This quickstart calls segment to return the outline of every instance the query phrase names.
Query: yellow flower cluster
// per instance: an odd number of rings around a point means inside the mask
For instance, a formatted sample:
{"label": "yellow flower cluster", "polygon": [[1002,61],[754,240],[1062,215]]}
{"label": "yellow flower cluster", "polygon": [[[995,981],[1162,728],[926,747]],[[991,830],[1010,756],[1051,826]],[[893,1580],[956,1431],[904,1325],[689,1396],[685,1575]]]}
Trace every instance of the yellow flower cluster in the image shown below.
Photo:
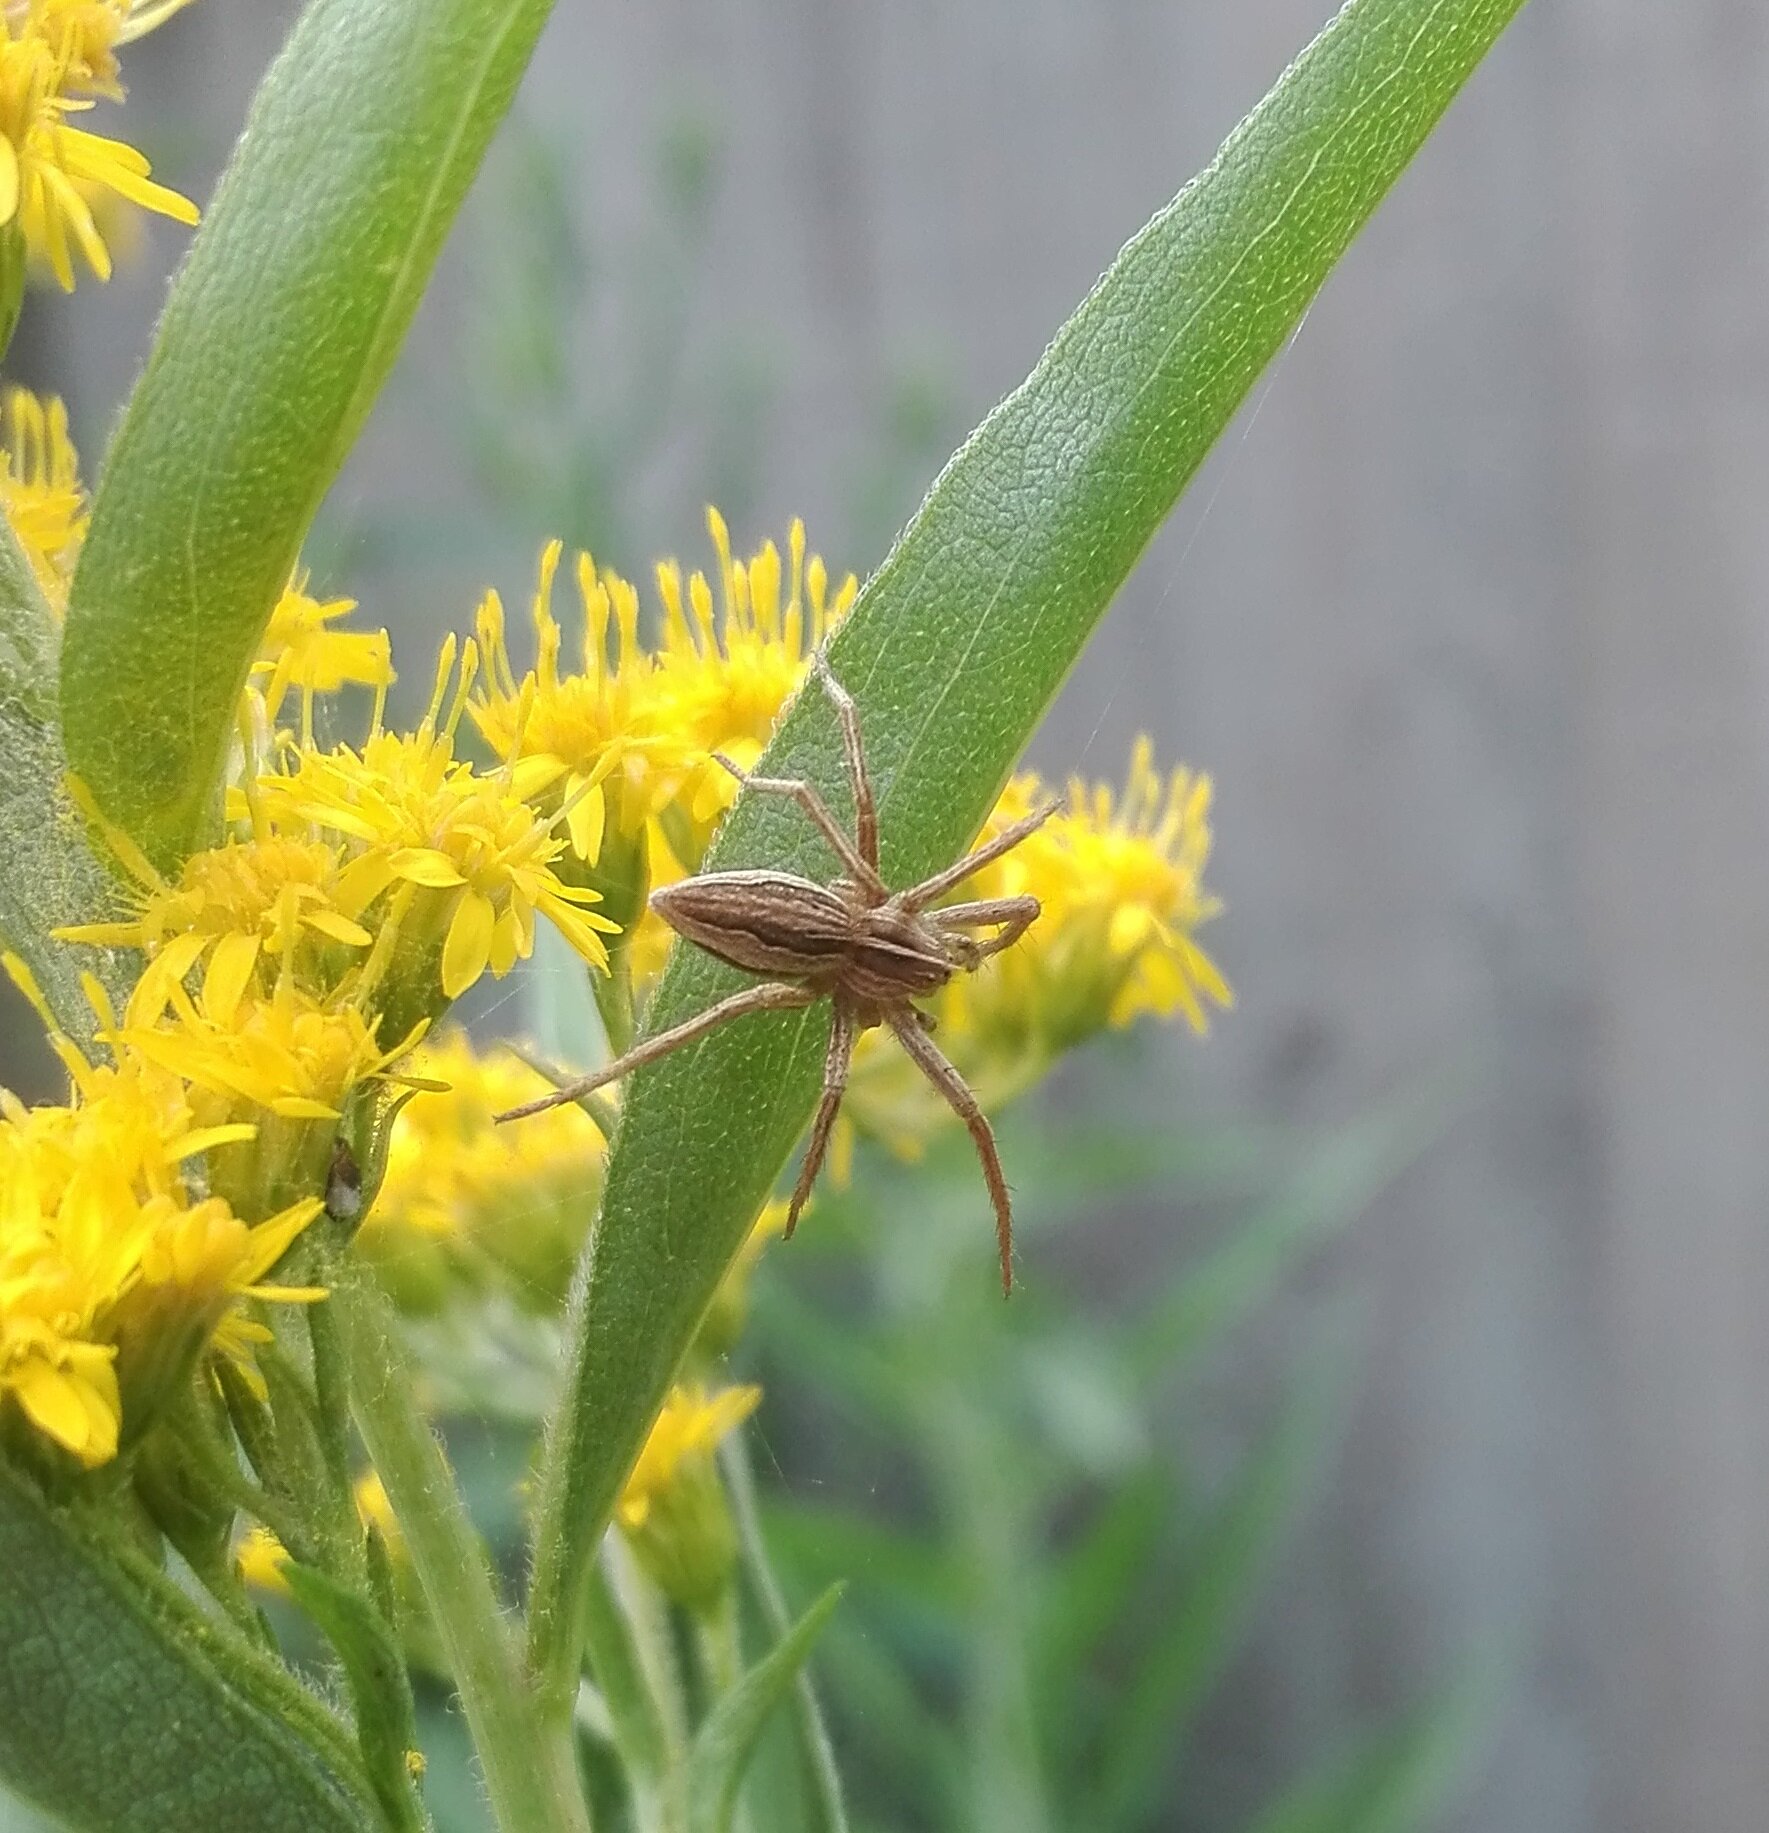
{"label": "yellow flower cluster", "polygon": [[420,1046],[406,1066],[413,1079],[429,1084],[405,1101],[394,1126],[380,1192],[356,1241],[407,1310],[432,1311],[457,1292],[502,1287],[528,1310],[556,1310],[599,1196],[605,1141],[594,1121],[575,1104],[553,1108],[520,1126],[497,1127],[496,1114],[547,1093],[551,1084],[505,1049],[479,1055],[463,1031],[451,1031]]}
{"label": "yellow flower cluster", "polygon": [[646,885],[695,868],[737,785],[710,755],[719,750],[745,766],[758,757],[784,704],[804,681],[812,652],[853,603],[858,588],[852,574],[833,584],[822,558],[808,551],[802,523],[791,526],[785,560],[771,540],[747,560],[734,559],[724,519],[709,509],[708,522],[717,560],[716,582],[669,559],[655,569],[662,628],[657,646],[649,650],[639,641],[640,598],[635,586],[580,554],[574,571],[582,615],[575,667],[564,666],[564,634],[551,604],[560,551],[556,544],[545,551],[531,613],[537,645],[537,666],[519,677],[509,655],[504,608],[495,592],[478,609],[477,631],[488,665],[471,704],[472,718],[495,751],[521,758],[524,784],[540,808],[567,821],[577,853],[623,917],[638,918]]}
{"label": "yellow flower cluster", "polygon": [[[116,1456],[127,1419],[145,1421],[211,1342],[251,1373],[250,1352],[269,1333],[242,1309],[245,1299],[311,1299],[320,1295],[304,1288],[266,1288],[259,1283],[321,1208],[318,1198],[303,1199],[251,1227],[220,1197],[206,1192],[196,1171],[205,1155],[250,1145],[255,1129],[242,1122],[204,1127],[180,1078],[126,1048],[117,1048],[115,1066],[93,1066],[59,1034],[54,1039],[75,1084],[69,1105],[26,1108],[0,1090],[0,1390],[41,1435],[90,1468]],[[5,965],[29,998],[42,1001],[23,964],[8,956]]]}
{"label": "yellow flower cluster", "polygon": [[133,147],[71,125],[69,117],[88,111],[98,99],[121,100],[116,49],[151,30],[184,5],[186,0],[8,0],[0,10],[0,229],[20,232],[28,252],[47,266],[65,291],[74,287],[73,249],[77,248],[96,277],[109,279],[112,259],[95,210],[111,197],[192,225],[199,213],[186,198],[152,181],[148,160]]}
{"label": "yellow flower cluster", "polygon": [[[1202,882],[1212,844],[1210,778],[1182,768],[1163,776],[1154,765],[1151,743],[1138,739],[1123,792],[1073,779],[1060,810],[1024,842],[961,886],[955,896],[968,900],[1033,894],[1042,914],[1017,945],[949,983],[934,1005],[941,1043],[988,1106],[1009,1099],[1040,1078],[1059,1054],[1104,1029],[1126,1027],[1143,1014],[1184,1018],[1196,1033],[1208,1029],[1208,1006],[1231,1007],[1232,990],[1194,935],[1221,907]],[[898,1054],[869,1033],[857,1055],[847,1111],[857,1125],[911,1156],[947,1112]],[[1007,786],[983,831],[986,840],[1050,798],[1036,774],[1022,773]]]}

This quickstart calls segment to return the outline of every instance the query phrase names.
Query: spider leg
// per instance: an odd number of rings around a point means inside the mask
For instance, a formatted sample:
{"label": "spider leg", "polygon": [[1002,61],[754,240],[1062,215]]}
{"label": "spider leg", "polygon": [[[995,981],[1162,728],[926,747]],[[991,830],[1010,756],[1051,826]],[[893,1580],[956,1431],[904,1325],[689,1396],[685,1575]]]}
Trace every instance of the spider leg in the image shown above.
{"label": "spider leg", "polygon": [[804,1008],[823,996],[819,991],[796,983],[769,981],[740,990],[689,1019],[638,1044],[610,1063],[546,1096],[496,1115],[497,1122],[509,1122],[576,1100],[634,1070],[656,1060],[726,1022],[751,1013]]}
{"label": "spider leg", "polygon": [[1060,804],[1052,801],[1011,825],[986,844],[974,850],[941,872],[899,894],[898,904],[911,913],[925,908],[984,866],[1013,849],[1058,811]]}
{"label": "spider leg", "polygon": [[914,1020],[904,1016],[900,1008],[888,1008],[884,1018],[907,1054],[943,1097],[969,1131],[980,1160],[996,1218],[999,1255],[1004,1296],[1012,1292],[1012,1225],[1011,1202],[992,1128],[965,1080]]}
{"label": "spider leg", "polygon": [[975,942],[975,960],[980,961],[1011,947],[1040,915],[1041,906],[1037,897],[1024,895],[944,906],[931,914],[931,920],[942,928],[968,929],[974,927],[998,926],[998,934]]}
{"label": "spider leg", "polygon": [[723,753],[712,752],[713,758],[752,791],[782,795],[797,801],[836,852],[845,869],[860,887],[881,904],[888,898],[889,892],[873,864],[866,859],[843,830],[817,790],[803,779],[777,779],[750,774]]}
{"label": "spider leg", "polygon": [[823,1091],[790,1205],[783,1238],[790,1239],[810,1194],[823,1160],[845,1090],[855,1039],[855,1030],[850,1014],[837,1001],[825,1064]]}
{"label": "spider leg", "polygon": [[842,737],[855,808],[856,839],[859,852],[876,872],[879,862],[875,800],[864,756],[857,708],[850,694],[833,676],[822,648],[818,647],[813,654],[813,668],[836,713]]}

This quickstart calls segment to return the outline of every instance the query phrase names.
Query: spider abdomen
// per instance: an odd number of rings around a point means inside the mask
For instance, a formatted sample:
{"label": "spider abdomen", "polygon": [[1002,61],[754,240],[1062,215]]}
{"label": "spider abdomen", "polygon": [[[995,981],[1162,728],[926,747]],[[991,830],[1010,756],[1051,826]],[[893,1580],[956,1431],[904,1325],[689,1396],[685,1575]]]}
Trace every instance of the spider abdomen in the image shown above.
{"label": "spider abdomen", "polygon": [[796,979],[832,980],[854,941],[854,913],[837,892],[792,874],[765,869],[703,874],[653,891],[650,906],[678,933],[725,962],[753,973]]}

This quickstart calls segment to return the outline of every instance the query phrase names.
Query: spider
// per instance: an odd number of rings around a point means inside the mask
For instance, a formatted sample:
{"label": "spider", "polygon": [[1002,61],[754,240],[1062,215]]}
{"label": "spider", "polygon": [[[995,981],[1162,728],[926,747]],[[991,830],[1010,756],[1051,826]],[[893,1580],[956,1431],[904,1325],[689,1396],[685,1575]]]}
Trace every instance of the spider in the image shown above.
{"label": "spider", "polygon": [[816,789],[804,780],[754,776],[718,752],[713,757],[752,791],[794,799],[834,849],[845,871],[827,886],[777,869],[737,870],[697,875],[653,891],[649,905],[679,934],[726,963],[766,978],[632,1048],[595,1072],[497,1117],[507,1122],[580,1098],[722,1025],[748,1014],[806,1008],[827,995],[834,1009],[821,1097],[789,1209],[785,1234],[791,1237],[824,1158],[845,1090],[855,1043],[863,1031],[884,1024],[970,1132],[995,1212],[1003,1291],[1011,1291],[1012,1206],[992,1129],[968,1084],[930,1038],[934,1020],[913,1003],[1015,943],[1041,912],[1030,894],[932,907],[981,867],[1011,851],[1049,818],[1058,804],[1044,805],[943,870],[905,890],[893,892],[879,875],[876,807],[854,702],[817,650],[812,667],[837,716],[855,811],[855,833],[850,839]]}

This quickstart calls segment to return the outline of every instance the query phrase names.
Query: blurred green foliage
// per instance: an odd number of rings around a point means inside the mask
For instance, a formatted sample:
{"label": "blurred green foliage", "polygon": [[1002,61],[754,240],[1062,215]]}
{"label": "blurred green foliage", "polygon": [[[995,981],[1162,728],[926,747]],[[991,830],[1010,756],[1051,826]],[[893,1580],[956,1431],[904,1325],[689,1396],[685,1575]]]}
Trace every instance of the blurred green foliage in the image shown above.
{"label": "blurred green foliage", "polygon": [[[1079,1115],[1047,1099],[1001,1125],[1022,1238],[1022,1285],[1005,1306],[987,1276],[986,1207],[966,1140],[947,1137],[917,1166],[869,1153],[848,1191],[823,1196],[798,1241],[773,1251],[756,1283],[749,1353],[765,1386],[765,1539],[796,1597],[844,1576],[851,1588],[817,1655],[859,1827],[997,1833],[1080,1828],[1112,1833],[1224,1822],[1202,1802],[1186,1803],[1188,1743],[1331,1459],[1355,1380],[1355,1322],[1330,1293],[1301,1307],[1310,1316],[1271,1417],[1246,1430],[1200,1379],[1237,1328],[1271,1306],[1310,1254],[1346,1225],[1419,1143],[1413,1123],[1371,1123],[1310,1150],[1277,1189],[1246,1203],[1284,1144],[1171,1126],[1111,1098]],[[1339,1751],[1272,1801],[1259,1833],[1391,1833],[1432,1825],[1473,1750],[1476,1706],[1460,1694],[1354,1749]],[[1187,1221],[1208,1243],[1178,1242],[1146,1273],[1103,1264],[1092,1239],[1123,1253],[1125,1210]]]}

